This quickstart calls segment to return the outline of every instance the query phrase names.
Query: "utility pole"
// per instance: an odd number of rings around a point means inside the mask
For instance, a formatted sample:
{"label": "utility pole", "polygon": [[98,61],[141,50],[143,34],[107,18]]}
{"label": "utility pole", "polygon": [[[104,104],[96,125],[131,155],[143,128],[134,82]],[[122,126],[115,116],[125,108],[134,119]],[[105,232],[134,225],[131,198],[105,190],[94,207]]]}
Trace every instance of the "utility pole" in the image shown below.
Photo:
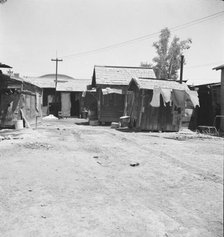
{"label": "utility pole", "polygon": [[181,55],[181,62],[180,75],[180,84],[182,84],[183,80],[183,69],[184,59],[184,55]]}
{"label": "utility pole", "polygon": [[51,59],[51,61],[55,61],[56,63],[56,69],[55,82],[55,91],[57,86],[57,81],[58,67],[58,62],[62,62],[64,60],[60,59],[56,58],[57,59]]}
{"label": "utility pole", "polygon": [[54,115],[58,116],[58,112],[57,97],[57,92],[56,90],[57,86],[58,68],[58,62],[62,62],[64,60],[60,59],[58,59],[57,57],[54,59],[52,59],[50,60],[56,62],[56,67],[55,82],[55,91],[54,106]]}

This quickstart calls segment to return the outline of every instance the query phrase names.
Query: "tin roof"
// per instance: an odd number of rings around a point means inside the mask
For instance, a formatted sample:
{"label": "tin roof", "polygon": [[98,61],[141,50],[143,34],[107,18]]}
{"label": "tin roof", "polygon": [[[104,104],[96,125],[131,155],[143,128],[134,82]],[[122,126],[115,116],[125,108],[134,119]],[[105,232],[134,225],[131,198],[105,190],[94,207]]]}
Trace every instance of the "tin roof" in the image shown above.
{"label": "tin roof", "polygon": [[224,69],[224,64],[221,65],[213,68],[213,70],[217,70]]}
{"label": "tin roof", "polygon": [[4,64],[0,62],[0,68],[13,68],[11,66]]}
{"label": "tin roof", "polygon": [[130,82],[128,90],[132,90],[132,85],[135,84],[140,89],[147,89],[152,90],[156,87],[167,89],[185,90],[189,90],[189,89],[186,83],[184,83],[180,84],[179,82],[167,80],[152,79],[134,78]]}
{"label": "tin roof", "polygon": [[91,80],[89,79],[72,79],[74,80],[69,80],[65,82],[61,81],[60,80],[57,84],[57,91],[74,91],[79,92],[86,91],[87,89],[87,84],[88,86],[91,82]]}
{"label": "tin roof", "polygon": [[133,77],[156,78],[153,69],[149,68],[141,67],[134,67],[114,66],[95,66],[94,69],[93,78],[93,82],[95,82],[95,84],[114,85],[128,85],[131,80]]}

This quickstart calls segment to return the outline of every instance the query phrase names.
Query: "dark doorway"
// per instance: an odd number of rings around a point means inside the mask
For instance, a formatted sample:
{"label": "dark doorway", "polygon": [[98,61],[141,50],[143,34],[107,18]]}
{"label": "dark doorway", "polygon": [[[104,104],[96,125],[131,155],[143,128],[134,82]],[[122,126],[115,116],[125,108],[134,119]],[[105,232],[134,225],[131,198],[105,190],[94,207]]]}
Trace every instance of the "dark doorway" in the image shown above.
{"label": "dark doorway", "polygon": [[78,94],[75,93],[71,93],[71,116],[78,117],[80,116],[80,100]]}

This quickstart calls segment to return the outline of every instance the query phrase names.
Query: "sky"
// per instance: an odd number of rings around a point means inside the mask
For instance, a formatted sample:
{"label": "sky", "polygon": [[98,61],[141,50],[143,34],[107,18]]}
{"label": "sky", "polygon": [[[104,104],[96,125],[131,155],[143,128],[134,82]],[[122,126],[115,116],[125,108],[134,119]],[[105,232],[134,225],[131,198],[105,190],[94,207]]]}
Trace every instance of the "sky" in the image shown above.
{"label": "sky", "polygon": [[[224,64],[224,0],[189,0],[185,1],[177,0],[65,0],[7,0],[6,4],[0,4],[0,62],[11,65],[14,72],[24,76],[39,76],[55,72],[55,63],[50,60],[57,57],[63,59],[58,65],[58,73],[65,74],[77,78],[91,79],[94,65],[129,66],[140,66],[141,61],[151,63],[156,54],[153,43],[159,39],[159,33],[164,27],[168,27],[171,31],[172,36],[176,35],[182,40],[191,38],[193,42],[190,49],[184,53],[186,61],[183,74],[184,80],[188,80],[188,84],[196,84],[220,82],[220,71],[211,70],[213,67]],[[131,40],[141,38],[115,47],[110,47],[105,50],[96,50]],[[194,24],[184,25],[194,20]],[[183,26],[175,31],[175,26]],[[204,21],[196,21],[202,17]],[[203,18],[213,15],[213,17]],[[149,36],[144,38],[141,36]]]}

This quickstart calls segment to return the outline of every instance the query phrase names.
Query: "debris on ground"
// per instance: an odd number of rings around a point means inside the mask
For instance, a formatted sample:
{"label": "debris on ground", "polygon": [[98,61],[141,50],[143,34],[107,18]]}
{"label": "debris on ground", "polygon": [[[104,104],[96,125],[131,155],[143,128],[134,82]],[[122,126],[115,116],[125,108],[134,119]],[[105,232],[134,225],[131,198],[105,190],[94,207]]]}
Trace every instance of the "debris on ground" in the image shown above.
{"label": "debris on ground", "polygon": [[135,167],[135,166],[139,166],[140,164],[138,162],[137,162],[130,163],[130,166]]}
{"label": "debris on ground", "polygon": [[47,149],[47,150],[51,148],[52,148],[52,146],[46,143],[33,142],[29,142],[29,143],[24,144],[24,147],[30,149]]}
{"label": "debris on ground", "polygon": [[11,140],[12,138],[12,136],[8,135],[6,136],[0,136],[0,141],[5,140]]}
{"label": "debris on ground", "polygon": [[99,121],[97,120],[90,120],[89,123],[89,125],[94,126],[98,126],[99,125]]}
{"label": "debris on ground", "polygon": [[58,118],[51,114],[45,117],[43,117],[43,120],[58,120]]}
{"label": "debris on ground", "polygon": [[7,140],[12,140],[19,139],[23,139],[23,137],[14,136],[8,135],[4,136],[0,136],[0,141]]}
{"label": "debris on ground", "polygon": [[111,124],[111,128],[115,128],[114,129],[121,127],[118,125],[120,124],[116,122],[112,122]]}

